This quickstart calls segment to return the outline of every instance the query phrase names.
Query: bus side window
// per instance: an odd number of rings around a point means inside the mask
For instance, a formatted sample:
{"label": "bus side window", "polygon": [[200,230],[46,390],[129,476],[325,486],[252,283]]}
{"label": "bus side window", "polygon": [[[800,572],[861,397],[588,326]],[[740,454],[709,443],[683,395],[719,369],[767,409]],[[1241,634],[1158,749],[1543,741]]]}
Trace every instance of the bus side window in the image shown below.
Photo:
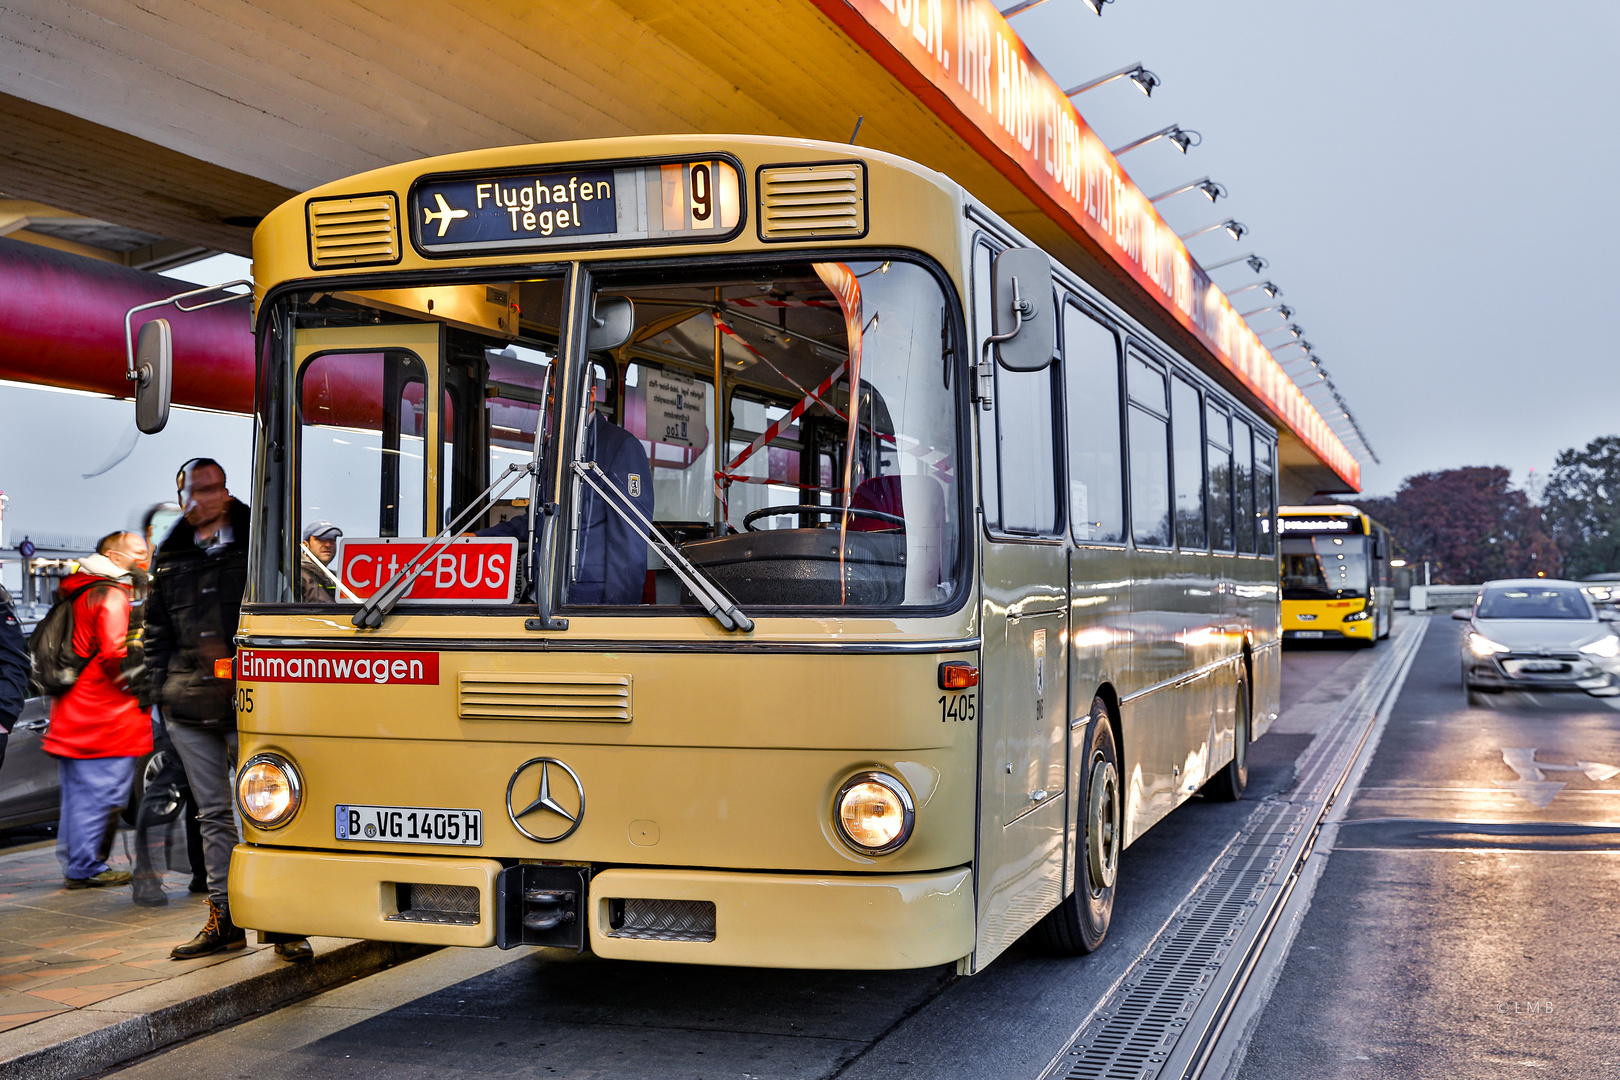
{"label": "bus side window", "polygon": [[1128,417],[1132,535],[1138,546],[1169,547],[1172,543],[1169,474],[1170,469],[1168,417],[1165,377],[1161,370],[1133,352],[1127,358],[1127,384],[1130,402]]}
{"label": "bus side window", "polygon": [[1253,433],[1247,422],[1233,418],[1233,428],[1235,458],[1234,479],[1235,500],[1234,515],[1237,528],[1237,550],[1241,553],[1256,553],[1255,475],[1253,465]]}
{"label": "bus side window", "polygon": [[1074,537],[1079,542],[1122,543],[1124,538],[1118,342],[1114,332],[1070,304],[1065,309],[1063,324],[1063,366],[1066,391],[1069,477],[1069,516]]}
{"label": "bus side window", "polygon": [[1233,551],[1232,494],[1232,462],[1230,420],[1227,414],[1212,403],[1206,403],[1206,446],[1208,466],[1208,500],[1212,548],[1218,551]]}
{"label": "bus side window", "polygon": [[[1061,509],[1057,494],[1055,392],[1060,365],[1055,362],[1042,372],[1014,372],[994,364],[993,408],[991,414],[980,413],[984,508],[986,523],[996,531],[1018,535],[1050,535],[1062,528]],[[990,332],[989,249],[982,246],[975,251],[975,307],[981,338]]]}
{"label": "bus side window", "polygon": [[300,475],[298,493],[302,524],[326,519],[350,537],[424,536],[426,525],[423,466],[426,423],[425,367],[421,359],[403,350],[322,353],[305,363],[298,377]]}
{"label": "bus side window", "polygon": [[1256,519],[1258,530],[1258,550],[1260,554],[1269,555],[1275,553],[1275,514],[1273,444],[1261,437],[1256,439],[1255,483],[1256,505]]}
{"label": "bus side window", "polygon": [[1172,434],[1174,453],[1175,526],[1178,545],[1185,550],[1200,551],[1208,548],[1205,508],[1205,488],[1201,403],[1199,391],[1185,379],[1175,375],[1172,379]]}

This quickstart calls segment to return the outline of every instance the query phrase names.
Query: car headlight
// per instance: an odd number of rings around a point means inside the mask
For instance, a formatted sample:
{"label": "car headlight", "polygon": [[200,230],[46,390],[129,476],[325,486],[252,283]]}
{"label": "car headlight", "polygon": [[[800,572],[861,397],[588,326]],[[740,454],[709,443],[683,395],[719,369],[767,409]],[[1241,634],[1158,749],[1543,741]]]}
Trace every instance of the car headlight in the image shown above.
{"label": "car headlight", "polygon": [[296,813],[301,803],[302,785],[297,769],[286,759],[273,753],[263,753],[250,758],[239,770],[237,780],[237,798],[240,811],[247,820],[261,829],[275,829],[287,824]]}
{"label": "car headlight", "polygon": [[1610,635],[1582,647],[1580,651],[1585,654],[1608,658],[1620,656],[1620,637]]}
{"label": "car headlight", "polygon": [[865,854],[883,854],[897,849],[909,839],[914,825],[914,805],[908,789],[897,778],[876,771],[857,774],[846,781],[839,790],[834,806],[834,819],[841,838],[852,847]]}
{"label": "car headlight", "polygon": [[1468,647],[1474,655],[1482,657],[1510,651],[1509,647],[1494,641],[1472,630],[1468,635]]}

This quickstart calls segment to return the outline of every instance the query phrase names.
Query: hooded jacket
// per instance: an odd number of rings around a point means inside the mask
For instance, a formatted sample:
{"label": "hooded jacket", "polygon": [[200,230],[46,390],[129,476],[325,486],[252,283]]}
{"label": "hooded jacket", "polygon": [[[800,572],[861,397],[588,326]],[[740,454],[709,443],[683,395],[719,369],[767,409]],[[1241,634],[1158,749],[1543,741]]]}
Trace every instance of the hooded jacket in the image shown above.
{"label": "hooded jacket", "polygon": [[196,544],[196,529],[182,517],[160,546],[153,564],[151,593],[145,604],[145,650],[150,693],[168,721],[221,727],[235,724],[234,680],[214,676],[214,660],[235,656],[234,642],[247,575],[250,511],[246,505],[233,499],[226,512],[233,539],[213,554]]}
{"label": "hooded jacket", "polygon": [[68,693],[52,701],[50,724],[41,746],[50,755],[76,759],[137,757],[152,750],[151,722],[122,680],[122,666],[126,655],[131,597],[130,577],[103,555],[97,554],[80,561],[80,571],[64,579],[60,587],[64,595],[94,583],[106,586],[90,588],[73,601],[73,649],[79,656],[91,659]]}

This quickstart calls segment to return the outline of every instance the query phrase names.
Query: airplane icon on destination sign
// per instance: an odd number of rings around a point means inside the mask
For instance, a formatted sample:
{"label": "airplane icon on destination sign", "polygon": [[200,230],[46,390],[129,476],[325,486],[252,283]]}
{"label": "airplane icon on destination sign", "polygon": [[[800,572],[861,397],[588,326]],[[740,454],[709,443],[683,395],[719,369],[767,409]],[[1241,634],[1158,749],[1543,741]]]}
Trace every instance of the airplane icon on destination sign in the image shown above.
{"label": "airplane icon on destination sign", "polygon": [[441,238],[445,236],[451,221],[467,217],[470,211],[464,209],[452,209],[442,194],[435,193],[434,197],[437,202],[439,210],[435,211],[424,206],[425,224],[432,224],[436,219],[439,223],[437,236]]}

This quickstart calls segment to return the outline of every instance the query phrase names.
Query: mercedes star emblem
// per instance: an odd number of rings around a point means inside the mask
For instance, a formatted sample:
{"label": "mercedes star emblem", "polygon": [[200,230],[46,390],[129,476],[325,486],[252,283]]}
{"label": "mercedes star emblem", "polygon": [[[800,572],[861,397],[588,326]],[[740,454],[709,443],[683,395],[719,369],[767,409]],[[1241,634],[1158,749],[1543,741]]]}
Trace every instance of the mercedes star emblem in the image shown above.
{"label": "mercedes star emblem", "polygon": [[[542,843],[558,843],[575,832],[583,818],[585,803],[582,783],[573,769],[557,758],[537,757],[524,762],[513,774],[507,786],[506,805],[511,822],[525,836]],[[538,766],[538,794],[520,810],[514,805],[513,796],[518,783],[534,766]],[[519,820],[535,814],[530,824],[540,831],[532,831]]]}

